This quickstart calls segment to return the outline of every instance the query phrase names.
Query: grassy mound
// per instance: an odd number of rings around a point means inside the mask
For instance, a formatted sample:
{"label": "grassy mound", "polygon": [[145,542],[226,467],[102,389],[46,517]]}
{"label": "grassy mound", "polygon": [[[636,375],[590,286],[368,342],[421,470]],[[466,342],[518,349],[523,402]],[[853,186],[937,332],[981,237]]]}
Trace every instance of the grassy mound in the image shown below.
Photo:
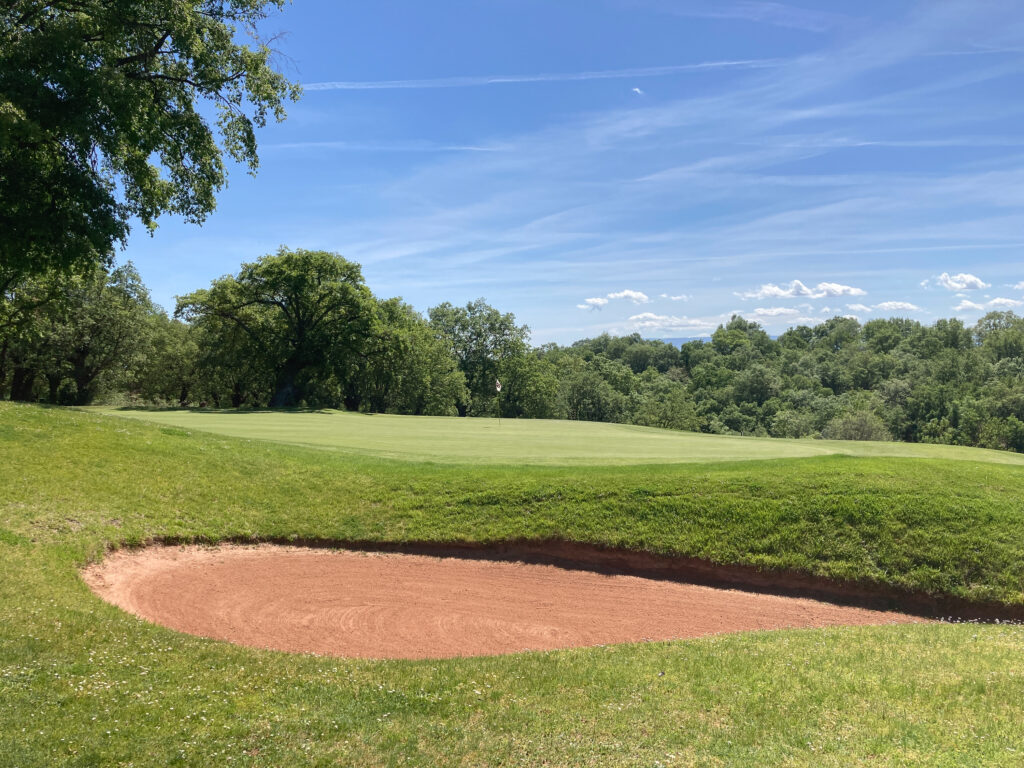
{"label": "grassy mound", "polygon": [[1024,740],[1024,627],[940,625],[756,633],[694,641],[436,662],[359,662],[254,651],[181,635],[141,622],[95,599],[76,576],[75,567],[110,545],[161,536],[213,540],[238,537],[487,542],[550,537],[906,587],[977,599],[1024,603],[1024,468],[978,461],[833,455],[751,461],[634,466],[482,466],[391,461],[372,456],[235,439],[182,428],[59,410],[0,404],[0,753],[10,765],[172,764],[533,765],[1020,765]]}

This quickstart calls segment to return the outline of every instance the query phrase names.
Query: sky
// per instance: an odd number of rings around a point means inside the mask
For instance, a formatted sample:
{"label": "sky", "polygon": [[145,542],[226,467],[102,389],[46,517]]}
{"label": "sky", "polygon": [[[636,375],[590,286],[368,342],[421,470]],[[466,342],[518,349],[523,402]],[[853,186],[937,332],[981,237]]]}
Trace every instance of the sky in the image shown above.
{"label": "sky", "polygon": [[658,338],[706,336],[736,312],[775,333],[835,316],[914,318],[926,323],[954,315],[971,324],[988,311],[1024,309],[1024,4],[1017,0],[836,0],[794,3],[759,0],[438,0],[376,0],[372,3],[297,0],[267,20],[261,32],[277,37],[278,68],[305,88],[286,121],[260,130],[260,172],[234,167],[215,211],[201,227],[165,217],[152,238],[138,225],[120,259],[134,261],[157,302],[173,311],[174,299],[283,246],[334,251],[361,265],[368,285],[380,297],[400,296],[422,312],[446,300],[459,305],[479,297],[531,327],[533,343],[567,343],[606,332]]}

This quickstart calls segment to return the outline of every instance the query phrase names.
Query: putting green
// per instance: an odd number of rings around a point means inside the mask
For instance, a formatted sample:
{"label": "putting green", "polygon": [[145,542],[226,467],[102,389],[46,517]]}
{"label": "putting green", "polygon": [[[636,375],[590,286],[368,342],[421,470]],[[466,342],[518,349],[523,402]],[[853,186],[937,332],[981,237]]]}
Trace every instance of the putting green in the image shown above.
{"label": "putting green", "polygon": [[507,420],[361,414],[334,411],[314,412],[252,412],[89,408],[90,411],[234,437],[305,446],[402,460],[465,464],[606,465],[710,462],[808,457],[831,454],[958,459],[967,461],[1024,465],[1024,454],[945,445],[784,439],[710,435],[618,424],[553,420]]}

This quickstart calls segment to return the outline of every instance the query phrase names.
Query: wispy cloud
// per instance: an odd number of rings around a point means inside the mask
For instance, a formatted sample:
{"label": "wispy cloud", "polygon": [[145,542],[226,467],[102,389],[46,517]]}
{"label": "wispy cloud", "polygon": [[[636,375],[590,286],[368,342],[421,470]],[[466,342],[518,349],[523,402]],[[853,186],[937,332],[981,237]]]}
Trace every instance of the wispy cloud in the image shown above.
{"label": "wispy cloud", "polygon": [[842,22],[845,18],[840,14],[803,8],[797,6],[764,0],[700,0],[683,3],[667,1],[646,0],[645,5],[652,6],[679,16],[753,22],[814,32],[822,32],[831,28]]}
{"label": "wispy cloud", "polygon": [[495,152],[504,150],[499,146],[465,145],[436,143],[420,141],[390,142],[310,141],[305,142],[269,143],[261,145],[261,150],[328,150],[344,152],[369,153],[376,152],[423,152]]}
{"label": "wispy cloud", "polygon": [[784,62],[778,59],[743,59],[696,62],[698,63],[605,70],[593,70],[577,72],[447,77],[440,78],[368,81],[338,81],[316,82],[303,84],[304,91],[421,89],[478,87],[494,85],[586,81],[593,80],[656,77],[711,70],[736,69],[763,69],[781,66]]}
{"label": "wispy cloud", "polygon": [[[1017,250],[1024,246],[1024,157],[1000,151],[1024,140],[1007,134],[1024,107],[1000,94],[1021,78],[1021,61],[1007,54],[922,62],[921,57],[966,46],[974,38],[987,45],[1024,32],[1024,13],[1007,4],[954,0],[919,4],[887,21],[865,19],[841,41],[786,60],[758,59],[641,70],[655,77],[701,68],[716,76],[715,87],[674,98],[620,100],[640,81],[619,83],[614,109],[581,113],[578,106],[532,117],[542,128],[516,133],[482,120],[442,151],[397,167],[401,158],[376,158],[369,182],[341,195],[326,180],[322,205],[353,212],[345,219],[311,232],[302,209],[292,230],[282,232],[276,223],[268,241],[333,248],[361,262],[374,289],[402,294],[418,306],[485,295],[536,327],[584,326],[557,314],[625,323],[632,299],[597,293],[587,300],[574,288],[596,274],[618,275],[619,285],[687,286],[693,293],[685,315],[645,313],[630,321],[680,329],[711,328],[738,294],[764,308],[819,298],[900,295],[906,301],[882,303],[877,311],[937,312],[917,285],[920,278],[956,263],[1004,283]],[[340,83],[341,89],[470,87],[494,84],[633,77],[638,70],[604,70],[566,74]],[[760,316],[775,329],[800,319],[779,314]],[[842,282],[777,282],[795,275],[836,278]],[[313,162],[316,152],[287,154],[287,162]],[[312,149],[347,151],[344,143],[325,142]],[[427,151],[428,143],[409,142],[407,152]],[[862,314],[873,310],[865,303],[844,306]],[[800,317],[813,319],[820,311],[809,305]],[[604,314],[574,310],[605,307]],[[971,108],[955,108],[962,96]],[[971,151],[944,152],[955,145]]]}
{"label": "wispy cloud", "polygon": [[[769,308],[758,308],[746,311],[737,310],[735,314],[741,314],[745,317],[762,318],[767,318],[790,317],[802,315],[802,310],[796,308],[786,307],[771,307]],[[827,307],[824,311],[828,312]]]}

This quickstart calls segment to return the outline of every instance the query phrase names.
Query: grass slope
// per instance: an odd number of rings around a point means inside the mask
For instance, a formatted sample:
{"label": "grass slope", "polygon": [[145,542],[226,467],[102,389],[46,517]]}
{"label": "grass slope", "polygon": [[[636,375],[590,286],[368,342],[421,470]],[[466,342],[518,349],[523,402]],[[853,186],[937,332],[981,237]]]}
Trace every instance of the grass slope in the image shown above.
{"label": "grass slope", "polygon": [[944,445],[783,439],[710,435],[617,424],[572,421],[468,419],[348,413],[335,411],[312,412],[152,410],[93,408],[88,410],[233,437],[271,441],[402,460],[478,464],[583,465],[678,463],[809,457],[831,455],[935,458],[1024,465],[1024,454]]}
{"label": "grass slope", "polygon": [[92,597],[74,568],[112,544],[164,535],[217,539],[234,536],[465,540],[550,536],[920,587],[966,596],[1024,601],[1024,471],[1018,467],[936,460],[825,457],[717,464],[631,467],[474,467],[402,462],[223,437],[72,412],[0,404],[0,763],[12,765],[562,765],[1013,766],[1024,762],[1024,628],[1014,626],[936,625],[755,633],[683,642],[633,645],[440,662],[366,662],[255,651],[181,635],[134,619]]}

